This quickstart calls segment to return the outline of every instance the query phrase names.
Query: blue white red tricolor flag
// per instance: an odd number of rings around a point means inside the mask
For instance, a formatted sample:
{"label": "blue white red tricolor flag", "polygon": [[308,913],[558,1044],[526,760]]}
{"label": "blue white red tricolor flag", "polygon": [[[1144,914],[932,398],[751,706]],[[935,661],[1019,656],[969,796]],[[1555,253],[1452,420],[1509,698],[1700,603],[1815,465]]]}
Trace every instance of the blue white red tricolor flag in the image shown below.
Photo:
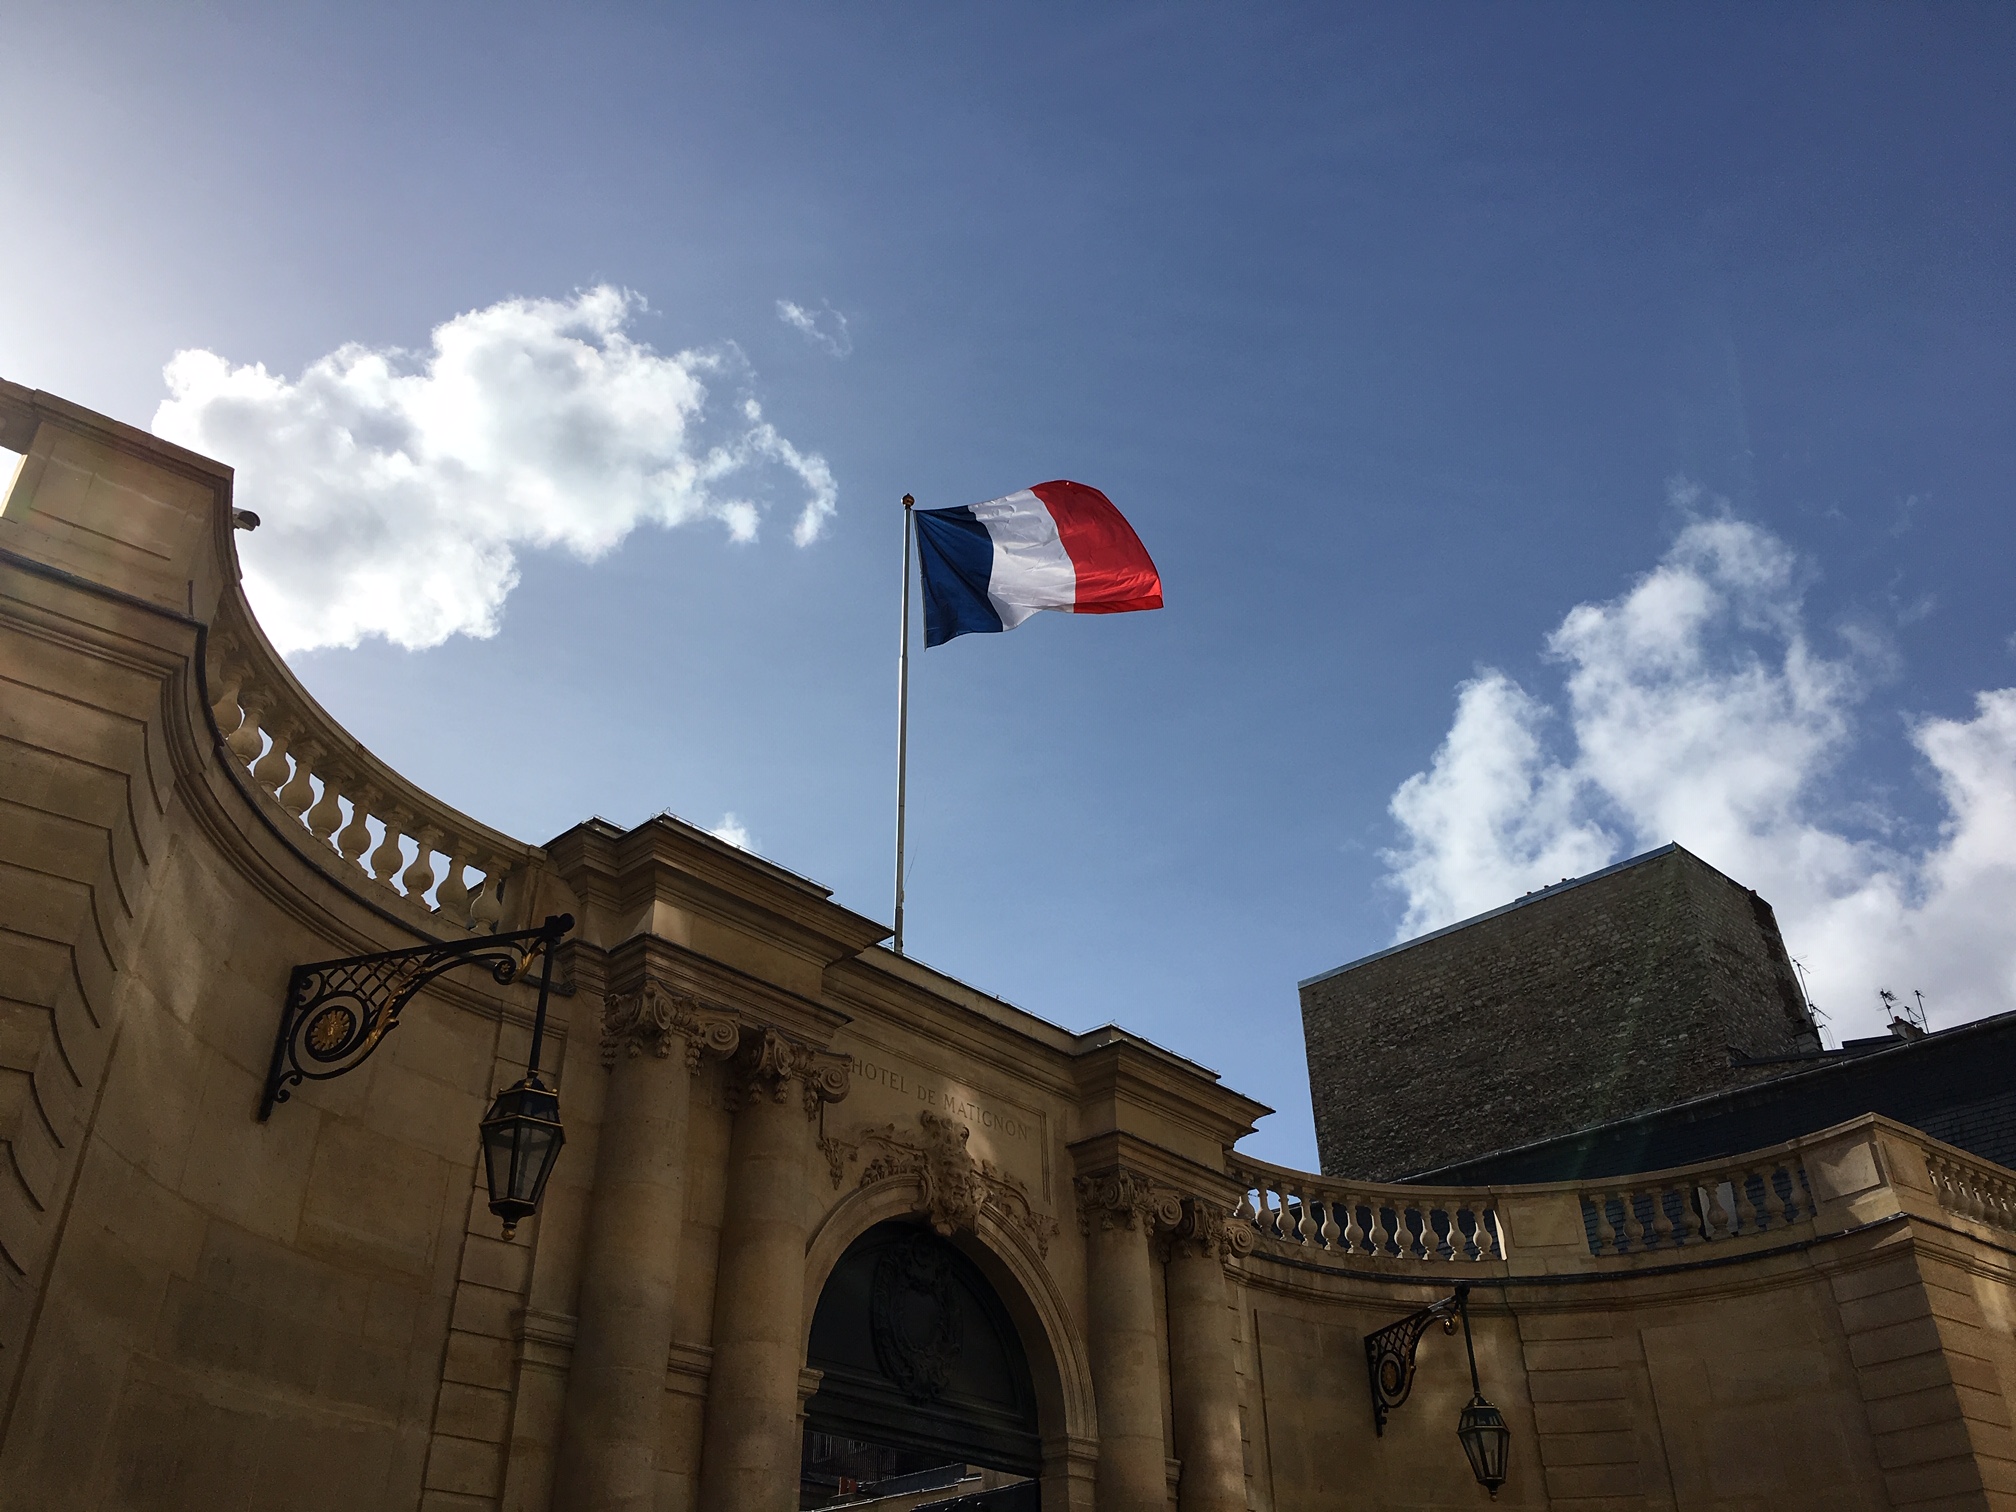
{"label": "blue white red tricolor flag", "polygon": [[1111,613],[1162,608],[1160,575],[1132,528],[1101,491],[1074,482],[1053,480],[985,503],[948,509],[914,511],[928,648],[964,634],[1010,630],[1041,609],[1081,613]]}

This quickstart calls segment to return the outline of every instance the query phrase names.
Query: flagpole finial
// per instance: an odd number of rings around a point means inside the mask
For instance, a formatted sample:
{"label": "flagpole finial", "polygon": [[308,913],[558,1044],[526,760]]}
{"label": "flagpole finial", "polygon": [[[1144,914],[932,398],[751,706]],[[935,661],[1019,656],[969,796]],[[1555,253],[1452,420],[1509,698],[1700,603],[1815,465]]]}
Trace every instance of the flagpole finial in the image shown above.
{"label": "flagpole finial", "polygon": [[915,502],[913,495],[906,493],[901,500],[904,508],[908,509],[913,507]]}

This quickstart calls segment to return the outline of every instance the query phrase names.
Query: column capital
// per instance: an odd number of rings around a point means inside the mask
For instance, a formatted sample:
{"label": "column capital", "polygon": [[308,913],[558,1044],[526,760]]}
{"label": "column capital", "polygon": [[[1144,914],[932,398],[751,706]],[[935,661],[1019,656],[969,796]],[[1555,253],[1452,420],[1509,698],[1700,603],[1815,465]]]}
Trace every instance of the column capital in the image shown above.
{"label": "column capital", "polygon": [[636,991],[607,995],[602,1016],[601,1053],[605,1067],[613,1067],[619,1057],[636,1057],[648,1051],[657,1058],[669,1058],[676,1040],[682,1044],[688,1071],[697,1072],[705,1053],[727,1056],[735,1051],[743,1034],[734,1013],[671,987],[654,978],[648,978]]}
{"label": "column capital", "polygon": [[1120,1228],[1131,1230],[1138,1227],[1151,1234],[1157,1226],[1171,1226],[1181,1219],[1181,1207],[1177,1195],[1137,1170],[1117,1165],[1106,1170],[1073,1178],[1081,1232],[1089,1235],[1095,1226],[1102,1231]]}
{"label": "column capital", "polygon": [[778,1104],[788,1101],[791,1084],[797,1082],[808,1121],[817,1116],[822,1103],[843,1101],[852,1085],[849,1057],[812,1047],[773,1028],[751,1026],[741,1035],[741,1043],[731,1063],[728,1092],[731,1110],[766,1093]]}
{"label": "column capital", "polygon": [[1252,1252],[1255,1236],[1251,1225],[1225,1210],[1222,1204],[1205,1197],[1192,1195],[1179,1198],[1180,1217],[1161,1231],[1165,1259],[1213,1258],[1227,1264]]}

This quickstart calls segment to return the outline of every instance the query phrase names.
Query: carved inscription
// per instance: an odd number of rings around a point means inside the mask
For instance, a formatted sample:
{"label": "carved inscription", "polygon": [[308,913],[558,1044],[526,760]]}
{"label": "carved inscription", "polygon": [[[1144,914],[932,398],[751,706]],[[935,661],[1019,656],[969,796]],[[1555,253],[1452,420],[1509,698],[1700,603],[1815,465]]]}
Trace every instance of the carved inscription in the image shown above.
{"label": "carved inscription", "polygon": [[1029,1141],[1034,1131],[1029,1116],[992,1107],[971,1097],[938,1079],[864,1056],[854,1056],[851,1061],[852,1074],[861,1081],[878,1086],[962,1122],[972,1128],[1010,1139]]}

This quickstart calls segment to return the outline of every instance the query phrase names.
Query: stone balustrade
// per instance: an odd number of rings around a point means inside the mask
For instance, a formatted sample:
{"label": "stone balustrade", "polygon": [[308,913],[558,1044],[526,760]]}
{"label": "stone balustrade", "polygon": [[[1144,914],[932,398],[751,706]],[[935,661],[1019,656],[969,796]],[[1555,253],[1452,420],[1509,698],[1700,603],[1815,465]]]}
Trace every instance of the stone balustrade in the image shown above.
{"label": "stone balustrade", "polygon": [[1946,1210],[2008,1234],[2016,1235],[2016,1182],[2003,1167],[1950,1149],[1926,1152],[1926,1167],[1939,1204]]}
{"label": "stone balustrade", "polygon": [[377,903],[422,916],[432,927],[480,933],[499,929],[511,882],[543,853],[472,819],[430,796],[365,749],[307,694],[240,604],[228,605],[210,636],[207,697],[220,741],[254,789],[280,811],[277,825],[337,879]]}
{"label": "stone balustrade", "polygon": [[1796,1151],[1775,1152],[1586,1186],[1578,1194],[1591,1255],[1604,1256],[1670,1250],[1769,1233],[1783,1238],[1802,1227],[1809,1232],[1817,1208],[1805,1168]]}
{"label": "stone balustrade", "polygon": [[1230,1173],[1246,1190],[1237,1216],[1253,1224],[1262,1239],[1331,1255],[1457,1264],[1506,1259],[1505,1236],[1488,1192],[1348,1182],[1295,1171],[1234,1154]]}

